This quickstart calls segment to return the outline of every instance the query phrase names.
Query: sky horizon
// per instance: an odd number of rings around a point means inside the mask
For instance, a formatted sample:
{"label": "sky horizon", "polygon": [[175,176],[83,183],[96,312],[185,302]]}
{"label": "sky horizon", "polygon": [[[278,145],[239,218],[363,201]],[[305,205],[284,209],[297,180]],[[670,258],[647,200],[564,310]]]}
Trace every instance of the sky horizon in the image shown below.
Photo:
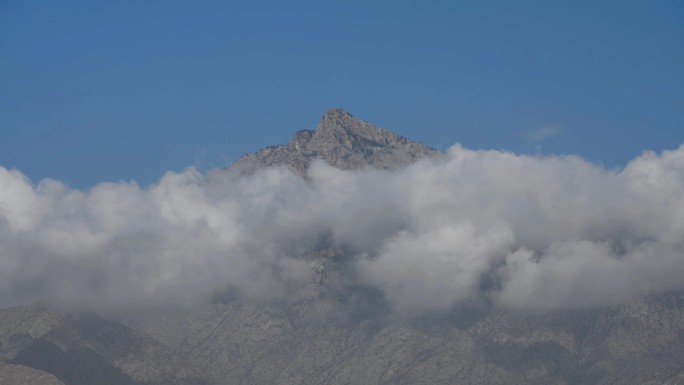
{"label": "sky horizon", "polygon": [[195,167],[202,171],[231,164],[242,155],[272,144],[285,144],[297,129],[314,129],[324,111],[340,106],[359,118],[443,151],[457,143],[471,149],[497,149],[523,154],[562,155],[573,154],[610,169],[620,168],[643,151],[675,150],[684,140],[684,7],[675,1],[652,1],[589,3],[528,1],[523,3],[455,4],[434,1],[428,5],[404,1],[350,2],[343,4],[303,1],[285,4],[274,2],[244,3],[173,1],[121,2],[111,5],[75,1],[67,5],[13,0],[0,5],[0,143],[0,167],[17,169],[36,183],[48,177],[82,190],[103,182],[135,180],[144,187],[159,180],[166,171]]}

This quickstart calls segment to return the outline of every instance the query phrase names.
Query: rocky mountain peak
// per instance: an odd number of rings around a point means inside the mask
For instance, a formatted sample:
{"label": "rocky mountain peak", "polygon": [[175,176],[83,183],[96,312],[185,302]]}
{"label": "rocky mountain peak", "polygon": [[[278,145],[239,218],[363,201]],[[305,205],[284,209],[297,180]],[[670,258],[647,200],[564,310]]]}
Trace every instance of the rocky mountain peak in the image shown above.
{"label": "rocky mountain peak", "polygon": [[381,147],[395,145],[398,143],[399,137],[391,131],[387,129],[379,128],[356,117],[344,110],[339,108],[335,108],[325,112],[319,123],[308,148],[313,151],[323,151],[330,150],[331,147],[338,146],[350,150],[362,150],[368,146]]}
{"label": "rocky mountain peak", "polygon": [[424,157],[439,154],[435,150],[402,137],[387,129],[377,127],[354,116],[341,108],[333,108],[324,113],[315,130],[298,130],[287,145],[271,146],[240,159],[232,168],[237,168],[245,172],[252,172],[256,167],[287,165],[300,175],[304,175],[310,164],[317,159],[321,159],[333,166],[342,169],[356,169],[368,166],[381,169],[393,170],[403,167]]}

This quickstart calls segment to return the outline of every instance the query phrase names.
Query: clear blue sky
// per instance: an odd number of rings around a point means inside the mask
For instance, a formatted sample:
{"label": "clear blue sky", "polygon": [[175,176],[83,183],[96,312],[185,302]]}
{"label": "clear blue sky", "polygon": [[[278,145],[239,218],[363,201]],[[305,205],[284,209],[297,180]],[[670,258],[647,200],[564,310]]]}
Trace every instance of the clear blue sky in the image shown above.
{"label": "clear blue sky", "polygon": [[646,149],[661,151],[684,143],[684,3],[676,0],[612,1],[309,1],[50,1],[0,0],[0,165],[21,170],[35,182],[47,177],[62,180],[74,187],[87,188],[101,181],[135,180],[144,185],[157,180],[163,172],[193,166],[203,169],[227,165],[244,153],[287,141],[295,130],[314,127],[325,109],[341,106],[361,118],[443,150],[457,141],[469,148],[504,149],[522,153],[579,154],[592,161],[616,168]]}

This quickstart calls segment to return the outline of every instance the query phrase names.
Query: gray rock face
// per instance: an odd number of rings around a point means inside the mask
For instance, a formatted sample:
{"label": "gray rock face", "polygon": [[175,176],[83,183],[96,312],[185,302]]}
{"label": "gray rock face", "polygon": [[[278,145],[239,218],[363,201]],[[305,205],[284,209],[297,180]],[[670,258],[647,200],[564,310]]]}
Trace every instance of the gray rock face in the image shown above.
{"label": "gray rock face", "polygon": [[193,384],[208,384],[207,380],[168,348],[145,334],[118,323],[90,314],[62,314],[41,305],[14,307],[0,312],[0,345],[5,366],[0,367],[0,376],[4,375],[8,378],[38,378],[40,373],[51,373],[50,377],[43,376],[49,382],[53,377],[66,385],[89,384]]}
{"label": "gray rock face", "polygon": [[44,305],[37,303],[30,306],[20,306],[8,309],[0,312],[0,360],[8,360],[12,359],[22,350],[33,342],[46,334],[62,322],[63,315],[54,312],[50,312]]}
{"label": "gray rock face", "polygon": [[296,132],[288,144],[265,148],[253,154],[244,156],[231,167],[248,173],[259,167],[279,165],[286,165],[302,176],[313,160],[320,159],[335,167],[342,169],[355,169],[369,166],[381,169],[393,170],[404,167],[424,157],[436,155],[440,152],[398,135],[387,129],[376,127],[355,117],[341,109],[331,109],[324,114],[315,131],[305,130]]}
{"label": "gray rock face", "polygon": [[0,384],[7,385],[64,385],[64,383],[58,380],[54,375],[35,369],[19,365],[11,365],[0,361]]}
{"label": "gray rock face", "polygon": [[286,301],[263,303],[234,302],[213,305],[200,312],[163,320],[163,327],[154,322],[143,327],[151,334],[189,357],[219,384],[539,384],[649,384],[678,383],[684,364],[684,293],[673,293],[640,299],[606,308],[541,315],[516,314],[494,309],[459,309],[448,315],[430,316],[410,321],[383,318],[372,315],[355,319],[342,316],[355,309],[355,302],[343,295],[353,296],[351,287],[340,293],[320,286],[315,296],[300,295]]}
{"label": "gray rock face", "polygon": [[684,372],[681,372],[676,376],[669,379],[665,384],[666,385],[684,385]]}
{"label": "gray rock face", "polygon": [[[256,384],[608,384],[681,384],[684,370],[684,292],[655,295],[604,308],[539,315],[517,314],[485,307],[456,309],[450,314],[426,317],[411,321],[383,318],[380,312],[357,312],[357,317],[348,317],[363,306],[362,299],[378,304],[372,293],[363,288],[331,288],[324,280],[296,291],[288,300],[257,302],[237,300],[200,307],[192,311],[169,314],[138,324],[146,333],[91,315],[65,315],[37,306],[17,307],[0,312],[3,330],[9,330],[12,325],[41,332],[20,339],[8,332],[1,340],[5,347],[14,344],[17,354],[0,363],[1,384]],[[26,325],[52,325],[34,328]]]}

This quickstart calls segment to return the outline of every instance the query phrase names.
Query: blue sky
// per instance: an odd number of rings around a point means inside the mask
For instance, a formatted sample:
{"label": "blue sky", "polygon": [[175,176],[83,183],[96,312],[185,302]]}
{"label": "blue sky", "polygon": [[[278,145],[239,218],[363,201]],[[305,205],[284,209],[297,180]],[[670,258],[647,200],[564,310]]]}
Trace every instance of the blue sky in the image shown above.
{"label": "blue sky", "polygon": [[520,153],[577,154],[611,168],[619,167],[645,149],[672,149],[684,142],[684,5],[678,1],[528,1],[524,2],[314,1],[171,1],[59,2],[7,0],[0,2],[0,166],[19,169],[35,182],[50,177],[82,189],[103,181],[135,180],[144,185],[156,181],[165,171],[195,166],[202,170],[227,165],[241,155],[267,145],[285,143],[297,129],[314,128],[324,110],[341,106],[358,117],[443,150],[458,142],[469,148],[510,150]]}

